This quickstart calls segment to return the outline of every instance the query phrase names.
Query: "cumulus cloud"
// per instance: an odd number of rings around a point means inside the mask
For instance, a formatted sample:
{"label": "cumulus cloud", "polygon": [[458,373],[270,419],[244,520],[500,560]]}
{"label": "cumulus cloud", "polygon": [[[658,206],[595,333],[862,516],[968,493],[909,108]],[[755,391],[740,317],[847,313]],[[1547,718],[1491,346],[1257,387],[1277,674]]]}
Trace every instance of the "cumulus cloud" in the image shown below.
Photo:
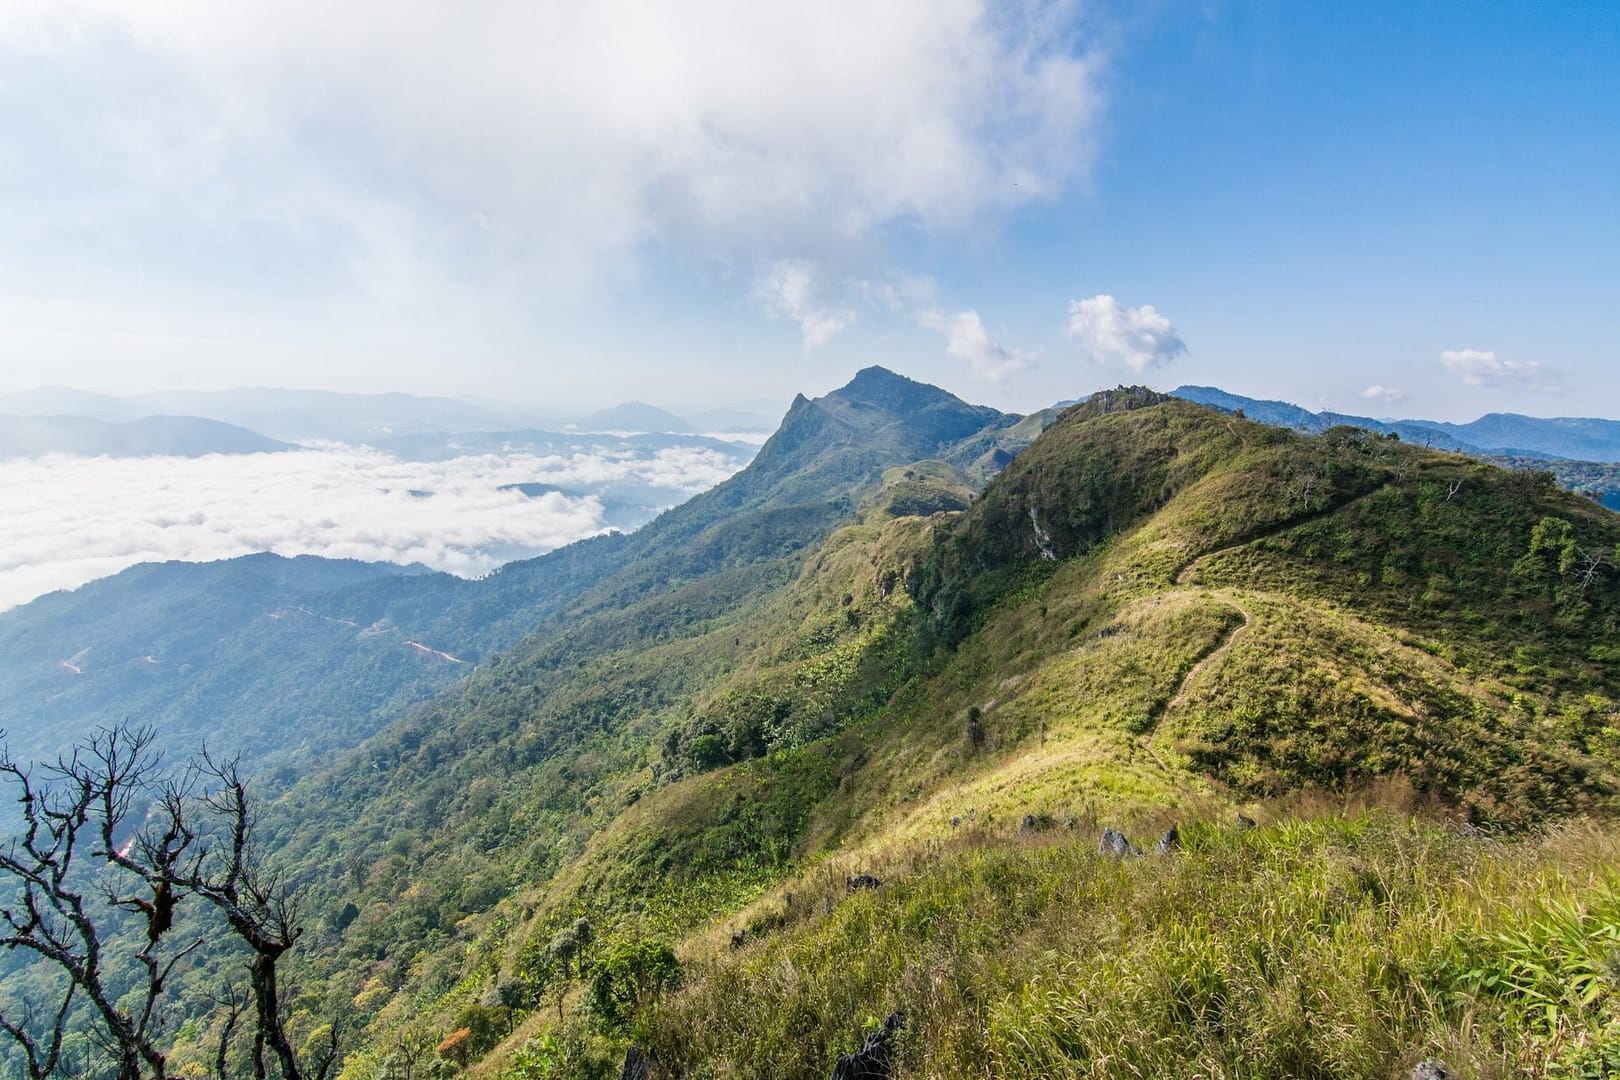
{"label": "cumulus cloud", "polygon": [[195,0],[14,0],[0,7],[0,64],[18,73],[45,141],[16,126],[0,136],[0,157],[33,161],[60,180],[12,216],[54,231],[113,236],[102,251],[121,252],[136,223],[187,240],[191,256],[206,256],[211,229],[221,257],[271,233],[314,260],[334,255],[376,291],[414,293],[496,257],[542,264],[561,280],[618,270],[649,242],[699,252],[741,248],[754,258],[857,242],[892,223],[951,230],[1058,192],[1089,164],[1102,58],[1078,33],[1073,3],[1000,5],[988,0],[833,0],[799,5],[615,0],[590,4],[496,0],[472,8],[430,0],[250,0],[226,5]]}
{"label": "cumulus cloud", "polygon": [[1503,359],[1493,350],[1462,349],[1441,351],[1440,358],[1442,366],[1471,386],[1495,387],[1513,385],[1532,390],[1556,390],[1559,381],[1557,373],[1539,362]]}
{"label": "cumulus cloud", "polygon": [[1395,404],[1406,400],[1409,395],[1404,391],[1394,387],[1390,387],[1379,384],[1372,384],[1361,391],[1361,397],[1366,400],[1389,404]]}
{"label": "cumulus cloud", "polygon": [[1112,295],[1100,294],[1086,299],[1070,301],[1068,332],[1097,363],[1120,361],[1137,373],[1168,363],[1187,350],[1171,322],[1150,305],[1133,308],[1123,307]]}
{"label": "cumulus cloud", "polygon": [[819,298],[818,274],[814,265],[805,260],[777,260],[760,279],[756,287],[756,294],[765,304],[767,311],[774,316],[791,318],[799,323],[806,355],[823,345],[856,321],[856,313],[848,308],[824,305]]}
{"label": "cumulus cloud", "polygon": [[916,315],[919,325],[945,336],[947,354],[968,363],[975,378],[997,381],[1030,368],[1035,362],[1036,354],[1003,345],[992,337],[978,313],[970,309],[949,316],[939,309],[928,309]]}
{"label": "cumulus cloud", "polygon": [[[708,447],[678,446],[653,452],[600,451],[563,455],[467,456],[439,462],[408,462],[364,448],[332,447],[274,454],[118,459],[53,456],[5,461],[0,497],[8,512],[0,522],[0,611],[54,589],[73,587],[144,561],[221,559],[261,551],[425,565],[464,576],[479,576],[510,560],[535,555],[608,529],[603,498],[590,492],[610,485],[692,494],[714,485],[738,468],[739,460]],[[551,491],[532,498],[502,485],[536,483],[585,492],[576,496]]]}

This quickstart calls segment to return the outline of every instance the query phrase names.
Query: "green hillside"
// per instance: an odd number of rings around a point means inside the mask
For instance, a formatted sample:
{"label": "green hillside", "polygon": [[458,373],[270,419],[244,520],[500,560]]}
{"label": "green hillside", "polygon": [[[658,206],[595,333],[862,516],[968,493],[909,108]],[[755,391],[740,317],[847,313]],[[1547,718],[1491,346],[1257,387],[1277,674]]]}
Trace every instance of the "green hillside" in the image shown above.
{"label": "green hillside", "polygon": [[[748,470],[627,539],[597,577],[537,616],[529,636],[267,807],[265,845],[307,898],[295,1030],[341,1019],[353,1035],[342,1075],[355,1080],[459,1070],[490,1077],[612,1076],[632,1040],[679,1076],[822,1076],[893,1008],[908,1011],[896,1076],[1166,1075],[1391,1077],[1434,1055],[1475,1076],[1602,1068],[1615,1029],[1615,641],[1620,639],[1620,518],[1535,473],[1513,473],[1348,427],[1302,436],[1138,389],[1107,391],[1062,413],[981,490],[980,472],[1017,446],[1017,421],[872,368],[826,399],[800,400]],[[220,1015],[189,986],[174,1061],[209,1061]],[[1145,849],[1171,823],[1181,826],[1179,855],[1120,859],[1096,855],[1100,830],[1117,825]],[[862,872],[882,880],[870,891],[845,885]]]}
{"label": "green hillside", "polygon": [[[1205,822],[1303,790],[1336,800],[1393,781],[1405,805],[1512,830],[1548,815],[1605,814],[1615,797],[1607,647],[1620,611],[1620,585],[1606,566],[1583,588],[1570,561],[1620,542],[1612,515],[1541,480],[1345,429],[1305,438],[1136,391],[1115,391],[1070,410],[960,513],[967,481],[959,466],[914,464],[848,487],[852,520],[811,551],[733,572],[712,563],[635,603],[624,587],[602,586],[609,603],[569,612],[566,640],[530,639],[456,702],[442,702],[361,751],[362,767],[339,785],[336,817],[356,824],[322,839],[327,850],[393,852],[310,886],[329,906],[353,902],[359,914],[332,947],[330,993],[364,1006],[374,1050],[351,1061],[357,1077],[421,1023],[447,1033],[502,982],[543,986],[545,945],[574,918],[587,916],[604,942],[663,940],[696,958],[715,933],[778,924],[785,894],[868,867],[905,867],[964,831],[1020,860],[1029,830],[1058,829],[1076,859],[1104,822]],[[576,987],[562,1028],[609,1046]],[[490,1059],[496,1064],[557,1020],[542,1007]],[[841,459],[796,430],[811,470]],[[829,1065],[820,1049],[799,1062],[805,1076]],[[762,470],[781,469],[781,448],[761,454]],[[951,1074],[925,1055],[917,1075]],[[840,430],[819,415],[817,437]]]}

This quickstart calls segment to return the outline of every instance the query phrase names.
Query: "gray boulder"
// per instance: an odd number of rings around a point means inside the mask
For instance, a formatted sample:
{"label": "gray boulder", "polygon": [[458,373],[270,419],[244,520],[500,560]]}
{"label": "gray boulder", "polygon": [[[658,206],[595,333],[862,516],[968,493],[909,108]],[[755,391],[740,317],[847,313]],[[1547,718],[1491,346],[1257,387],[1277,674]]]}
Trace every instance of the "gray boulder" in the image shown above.
{"label": "gray boulder", "polygon": [[894,1064],[894,1041],[906,1022],[904,1011],[896,1010],[885,1019],[879,1030],[868,1035],[861,1049],[839,1058],[829,1080],[889,1080]]}

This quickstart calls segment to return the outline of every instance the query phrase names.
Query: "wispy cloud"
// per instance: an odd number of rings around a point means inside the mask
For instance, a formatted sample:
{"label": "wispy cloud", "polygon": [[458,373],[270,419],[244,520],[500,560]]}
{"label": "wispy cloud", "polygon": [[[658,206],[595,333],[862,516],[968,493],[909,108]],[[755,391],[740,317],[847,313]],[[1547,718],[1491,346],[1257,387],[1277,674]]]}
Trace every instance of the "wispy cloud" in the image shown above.
{"label": "wispy cloud", "polygon": [[1186,346],[1169,320],[1150,305],[1133,308],[1123,307],[1112,295],[1100,294],[1089,298],[1070,301],[1068,334],[1078,341],[1082,349],[1097,363],[1120,362],[1140,374],[1151,367],[1167,364],[1186,351]]}
{"label": "wispy cloud", "polygon": [[974,378],[997,381],[1032,367],[1036,360],[1035,353],[1003,345],[991,335],[977,312],[971,309],[948,315],[937,308],[922,311],[916,317],[919,324],[946,337],[946,352],[953,357],[967,362]]}
{"label": "wispy cloud", "polygon": [[846,307],[830,306],[821,301],[816,267],[806,259],[775,261],[757,283],[756,294],[764,303],[768,312],[774,316],[785,316],[799,323],[806,355],[825,344],[857,320],[856,312]]}
{"label": "wispy cloud", "polygon": [[1493,387],[1512,385],[1535,391],[1555,391],[1561,388],[1561,378],[1558,372],[1537,361],[1526,361],[1500,358],[1493,350],[1462,349],[1441,351],[1440,362],[1445,369],[1470,386]]}
{"label": "wispy cloud", "polygon": [[[219,559],[261,551],[425,565],[465,576],[479,576],[512,559],[541,553],[607,529],[603,496],[588,493],[606,488],[658,489],[668,502],[713,486],[739,467],[739,460],[705,447],[674,447],[652,453],[596,452],[548,456],[469,456],[438,462],[410,462],[361,448],[335,447],[274,454],[128,459],[51,457],[5,461],[0,498],[7,511],[0,523],[0,609],[146,561]],[[551,492],[532,498],[502,485],[533,482],[587,493],[577,496]]]}
{"label": "wispy cloud", "polygon": [[1363,399],[1386,404],[1396,404],[1406,400],[1409,395],[1401,389],[1377,384],[1373,384],[1363,389],[1360,395]]}
{"label": "wispy cloud", "polygon": [[1089,166],[1103,61],[1095,45],[1079,39],[1074,3],[997,5],[989,0],[836,0],[796,5],[631,0],[589,5],[493,0],[470,10],[429,0],[257,0],[221,5],[172,0],[16,0],[0,9],[0,57],[36,108],[35,123],[0,130],[0,158],[29,161],[58,183],[12,190],[9,219],[34,221],[61,240],[107,240],[96,250],[150,259],[150,248],[130,243],[158,228],[182,241],[191,260],[228,266],[244,243],[263,243],[365,279],[377,290],[418,289],[500,258],[568,280],[618,273],[649,243],[705,254],[722,249],[750,259],[863,243],[891,223],[954,231],[1057,192]]}

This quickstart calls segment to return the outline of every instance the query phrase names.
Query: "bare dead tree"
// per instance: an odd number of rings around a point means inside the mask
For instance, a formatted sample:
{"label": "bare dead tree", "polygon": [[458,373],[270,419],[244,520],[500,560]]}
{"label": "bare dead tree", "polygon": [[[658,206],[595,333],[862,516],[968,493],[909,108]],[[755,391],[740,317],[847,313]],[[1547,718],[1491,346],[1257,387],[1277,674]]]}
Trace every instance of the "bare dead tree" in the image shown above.
{"label": "bare dead tree", "polygon": [[[234,1033],[251,1003],[253,1075],[265,1080],[272,1061],[281,1080],[327,1080],[339,1058],[339,1026],[332,1025],[326,1043],[301,1063],[287,1035],[278,963],[300,938],[296,898],[274,870],[267,869],[253,843],[255,812],[238,762],[203,756],[176,774],[163,771],[152,729],[121,725],[96,731],[85,744],[48,766],[26,768],[0,750],[0,780],[19,789],[23,831],[0,851],[0,889],[12,891],[11,906],[0,907],[0,946],[31,952],[47,965],[62,988],[48,1008],[32,1000],[0,1009],[0,1030],[21,1052],[30,1080],[59,1075],[65,1037],[77,1014],[87,1018],[90,1034],[116,1063],[117,1080],[164,1080],[169,1074],[160,1038],[162,1000],[177,966],[205,940],[170,941],[176,909],[186,900],[199,900],[216,910],[251,953],[249,992],[229,984],[212,999],[224,1012],[215,1065],[224,1078]],[[134,957],[135,970],[108,971],[108,941],[121,932],[144,942]],[[145,919],[144,932],[106,920],[91,899]],[[143,821],[131,820],[144,807]]]}
{"label": "bare dead tree", "polygon": [[275,870],[267,869],[253,842],[257,817],[238,758],[217,760],[205,751],[193,767],[204,789],[197,802],[222,823],[226,843],[218,845],[200,844],[176,879],[185,889],[214,906],[253,954],[248,967],[254,1014],[252,1064],[255,1080],[270,1076],[267,1054],[272,1055],[284,1080],[325,1080],[338,1059],[338,1025],[331,1026],[330,1046],[321,1048],[310,1062],[300,1062],[286,1030],[279,976],[279,961],[302,936],[297,898]]}
{"label": "bare dead tree", "polygon": [[13,1006],[14,1015],[0,1017],[0,1028],[21,1051],[30,1078],[52,1076],[60,1066],[63,1042],[77,1002],[82,999],[97,1023],[97,1033],[115,1058],[118,1080],[165,1077],[165,1056],[158,1044],[158,1006],[174,968],[200,941],[172,950],[160,948],[161,931],[152,933],[136,958],[141,970],[127,990],[115,991],[117,973],[107,971],[103,918],[94,908],[93,898],[124,908],[145,899],[130,893],[147,879],[112,873],[107,866],[116,835],[130,819],[134,799],[152,780],[159,765],[151,728],[100,729],[83,745],[49,765],[28,768],[0,751],[0,778],[18,788],[23,830],[0,853],[0,878],[11,887],[10,905],[0,908],[0,946],[28,951],[54,968],[63,988],[53,1006],[43,1011],[35,1001]]}
{"label": "bare dead tree", "polygon": [[1583,594],[1592,586],[1605,568],[1611,568],[1615,565],[1610,553],[1599,549],[1576,548],[1572,572],[1578,583]]}
{"label": "bare dead tree", "polygon": [[1320,479],[1314,474],[1306,474],[1300,477],[1299,484],[1303,507],[1308,512],[1311,508],[1312,496],[1316,489]]}
{"label": "bare dead tree", "polygon": [[228,1065],[231,1041],[236,1028],[249,1003],[246,993],[234,982],[227,981],[220,992],[210,995],[211,1000],[223,1013],[216,1046],[215,1063],[215,1074],[218,1080],[230,1080]]}

